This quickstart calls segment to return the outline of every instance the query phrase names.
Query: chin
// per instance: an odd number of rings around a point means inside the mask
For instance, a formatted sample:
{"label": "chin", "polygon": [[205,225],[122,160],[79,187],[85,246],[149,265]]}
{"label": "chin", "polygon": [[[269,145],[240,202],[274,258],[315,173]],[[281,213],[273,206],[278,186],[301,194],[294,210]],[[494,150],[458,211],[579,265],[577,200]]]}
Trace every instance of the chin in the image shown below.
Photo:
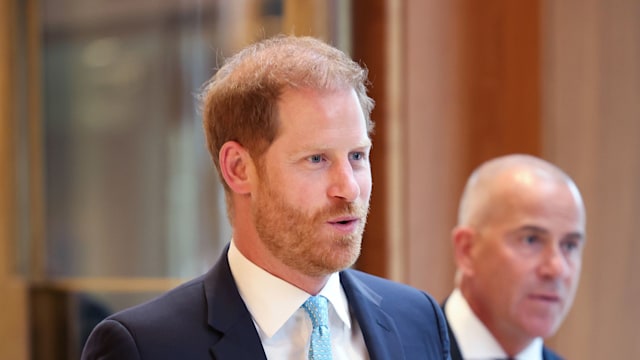
{"label": "chin", "polygon": [[297,268],[307,275],[315,277],[330,275],[348,268],[354,264],[358,257],[359,253],[359,248],[356,249],[358,250],[341,248],[340,250],[334,250],[322,257],[307,258],[307,261],[302,262],[295,260],[290,266]]}
{"label": "chin", "polygon": [[355,263],[358,257],[359,252],[356,254],[351,254],[353,253],[338,255],[335,256],[331,265],[334,271],[331,272],[341,271],[350,267]]}
{"label": "chin", "polygon": [[541,321],[535,321],[528,326],[528,331],[533,337],[537,337],[546,338],[553,336],[559,328],[560,322],[556,320],[550,321],[552,320],[543,320]]}

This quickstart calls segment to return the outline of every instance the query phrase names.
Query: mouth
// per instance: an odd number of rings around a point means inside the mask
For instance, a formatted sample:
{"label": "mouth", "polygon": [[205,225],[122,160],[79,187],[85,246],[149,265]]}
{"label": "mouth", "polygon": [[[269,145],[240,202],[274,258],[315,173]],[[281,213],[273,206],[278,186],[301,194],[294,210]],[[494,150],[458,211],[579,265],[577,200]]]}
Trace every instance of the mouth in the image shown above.
{"label": "mouth", "polygon": [[327,221],[331,224],[346,225],[360,221],[359,220],[359,218],[354,216],[345,216],[337,218]]}
{"label": "mouth", "polygon": [[350,216],[343,216],[328,220],[328,224],[342,231],[351,232],[356,228],[360,221],[360,217]]}
{"label": "mouth", "polygon": [[536,301],[539,301],[552,304],[559,303],[560,303],[562,298],[559,295],[550,293],[537,293],[535,294],[530,294],[529,298]]}

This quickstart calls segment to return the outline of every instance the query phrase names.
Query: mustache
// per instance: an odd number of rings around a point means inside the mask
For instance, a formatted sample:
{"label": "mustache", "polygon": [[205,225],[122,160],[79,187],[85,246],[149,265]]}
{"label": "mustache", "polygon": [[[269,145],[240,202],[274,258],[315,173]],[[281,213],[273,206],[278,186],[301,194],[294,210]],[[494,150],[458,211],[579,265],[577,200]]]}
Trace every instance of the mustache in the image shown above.
{"label": "mustache", "polygon": [[343,203],[335,205],[330,205],[315,213],[314,218],[322,219],[338,217],[346,216],[355,217],[359,218],[366,219],[369,212],[369,205],[361,203]]}

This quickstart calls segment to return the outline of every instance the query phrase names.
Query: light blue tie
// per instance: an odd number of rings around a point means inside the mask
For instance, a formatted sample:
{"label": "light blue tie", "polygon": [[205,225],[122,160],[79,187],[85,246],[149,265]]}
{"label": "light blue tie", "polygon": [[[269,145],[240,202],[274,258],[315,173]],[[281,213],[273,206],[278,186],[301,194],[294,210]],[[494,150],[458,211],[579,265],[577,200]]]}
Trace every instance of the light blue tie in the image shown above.
{"label": "light blue tie", "polygon": [[308,358],[310,360],[332,360],[330,334],[328,320],[328,300],[323,296],[311,296],[302,306],[309,315],[312,322],[313,328],[311,336],[310,348]]}

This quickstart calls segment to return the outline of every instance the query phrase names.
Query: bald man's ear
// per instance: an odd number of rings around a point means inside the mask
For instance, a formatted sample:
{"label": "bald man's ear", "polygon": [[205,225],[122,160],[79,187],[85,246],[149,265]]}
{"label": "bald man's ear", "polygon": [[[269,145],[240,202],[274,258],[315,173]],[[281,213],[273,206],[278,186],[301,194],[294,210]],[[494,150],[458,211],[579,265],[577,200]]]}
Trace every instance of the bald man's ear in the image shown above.
{"label": "bald man's ear", "polygon": [[471,275],[473,271],[473,266],[472,251],[475,239],[475,233],[472,228],[458,226],[452,232],[452,237],[454,252],[454,256],[458,270],[465,275]]}
{"label": "bald man's ear", "polygon": [[224,180],[232,191],[239,194],[247,194],[251,192],[251,183],[252,175],[255,170],[253,161],[247,150],[240,144],[234,141],[227,141],[221,148],[219,154],[219,163],[222,176]]}

